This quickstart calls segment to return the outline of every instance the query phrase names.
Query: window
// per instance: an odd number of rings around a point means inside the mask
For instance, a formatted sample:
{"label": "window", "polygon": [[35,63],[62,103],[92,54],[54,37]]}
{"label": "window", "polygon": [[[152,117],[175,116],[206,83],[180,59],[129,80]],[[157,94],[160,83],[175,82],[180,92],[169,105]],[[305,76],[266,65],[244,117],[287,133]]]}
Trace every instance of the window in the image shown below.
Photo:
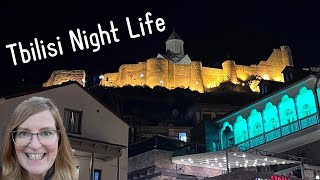
{"label": "window", "polygon": [[101,176],[102,172],[100,169],[94,169],[94,180],[101,180]]}
{"label": "window", "polygon": [[211,114],[205,113],[202,114],[202,119],[205,120],[211,120]]}
{"label": "window", "polygon": [[179,133],[179,140],[182,141],[187,142],[187,134],[185,133]]}
{"label": "window", "polygon": [[261,93],[262,95],[265,94],[264,90],[264,86],[261,86]]}
{"label": "window", "polygon": [[81,134],[82,116],[82,111],[78,111],[67,109],[65,109],[64,114],[64,124],[67,131],[68,132],[70,133]]}

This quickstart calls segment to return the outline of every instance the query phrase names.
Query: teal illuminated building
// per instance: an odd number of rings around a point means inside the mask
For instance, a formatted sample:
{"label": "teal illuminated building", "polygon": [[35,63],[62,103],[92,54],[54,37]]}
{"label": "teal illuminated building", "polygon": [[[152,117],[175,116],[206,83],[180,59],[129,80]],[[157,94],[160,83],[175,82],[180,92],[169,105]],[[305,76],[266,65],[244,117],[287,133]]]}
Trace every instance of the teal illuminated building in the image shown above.
{"label": "teal illuminated building", "polygon": [[[296,83],[289,85],[285,88],[271,94],[249,105],[228,114],[215,121],[219,126],[209,127],[206,128],[213,129],[219,127],[213,134],[206,134],[208,139],[216,139],[212,143],[214,145],[207,144],[207,146],[220,148],[206,148],[213,150],[215,149],[220,150],[236,145],[242,150],[253,148],[279,139],[319,124],[319,119],[317,115],[319,112],[319,100],[320,88],[315,85],[319,82],[316,76],[311,75]],[[218,134],[219,139],[212,138],[211,136],[218,137],[214,134]]]}
{"label": "teal illuminated building", "polygon": [[[320,148],[320,127],[319,112],[320,78],[315,75],[309,75],[298,81],[292,82],[281,89],[269,94],[265,94],[262,98],[222,116],[216,119],[208,120],[203,123],[201,132],[204,131],[205,139],[205,150],[200,152],[199,148],[193,151],[184,151],[178,152],[172,158],[172,162],[179,164],[211,168],[225,170],[242,167],[248,167],[265,166],[281,164],[299,163],[299,161],[289,161],[285,158],[281,159],[271,159],[273,153],[282,153],[286,153],[301,147],[316,142],[318,142]],[[272,153],[256,154],[249,153],[257,150],[261,150]],[[316,164],[320,164],[320,159],[317,160]],[[292,154],[298,157],[298,154]]]}

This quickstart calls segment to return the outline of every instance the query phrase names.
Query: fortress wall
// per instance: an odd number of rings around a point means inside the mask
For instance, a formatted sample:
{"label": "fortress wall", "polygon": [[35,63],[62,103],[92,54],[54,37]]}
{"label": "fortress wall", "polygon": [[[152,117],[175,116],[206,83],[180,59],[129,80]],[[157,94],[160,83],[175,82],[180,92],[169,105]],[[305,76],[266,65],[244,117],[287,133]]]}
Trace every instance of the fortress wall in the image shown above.
{"label": "fortress wall", "polygon": [[47,87],[64,83],[65,82],[72,81],[76,81],[83,86],[85,86],[85,83],[82,81],[86,79],[86,75],[84,70],[56,70],[58,71],[53,71],[50,77],[47,82],[43,83],[43,87]]}
{"label": "fortress wall", "polygon": [[218,86],[220,83],[224,81],[224,75],[223,70],[215,68],[203,67],[202,68],[202,74],[203,84],[204,88],[210,88]]}
{"label": "fortress wall", "polygon": [[191,72],[190,65],[180,64],[175,64],[175,87],[188,88],[190,85]]}
{"label": "fortress wall", "polygon": [[[152,58],[147,60],[146,84],[151,87],[153,88],[155,86],[168,86],[168,68],[169,64],[168,60],[164,59],[160,59]],[[162,80],[163,84],[161,85],[160,83]]]}
{"label": "fortress wall", "polygon": [[278,81],[282,81],[283,83],[284,79],[282,73],[281,74],[282,70],[289,64],[284,64],[283,61],[282,57],[283,55],[280,49],[274,49],[267,61],[260,61],[257,68],[257,74],[265,79]]}
{"label": "fortress wall", "polygon": [[292,66],[293,68],[293,60],[290,48],[287,46],[280,46],[280,48],[282,59],[283,66]]}
{"label": "fortress wall", "polygon": [[174,89],[176,87],[175,82],[175,65],[174,63],[170,63],[169,61],[168,66],[168,89]]}
{"label": "fortress wall", "polygon": [[200,92],[204,92],[203,88],[202,73],[202,63],[199,61],[192,61],[190,65],[191,70],[190,81],[190,88],[191,90],[195,90]]}
{"label": "fortress wall", "polygon": [[228,81],[231,81],[233,83],[237,83],[237,81],[236,66],[235,61],[231,60],[226,60],[228,61],[224,61],[222,64],[223,71],[224,75],[224,79]]}
{"label": "fortress wall", "polygon": [[256,74],[256,69],[255,67],[240,65],[236,65],[236,71],[238,78],[244,81],[248,80],[248,79],[251,75]]}
{"label": "fortress wall", "polygon": [[107,73],[103,75],[103,79],[100,82],[100,83],[102,86],[106,86],[113,87],[120,86],[119,79],[119,73]]}
{"label": "fortress wall", "polygon": [[119,69],[120,75],[120,82],[121,86],[123,86],[129,84],[133,86],[140,85],[144,84],[144,78],[141,78],[140,75],[142,74],[146,74],[146,69],[145,64],[141,63],[139,64],[127,64],[121,65]]}

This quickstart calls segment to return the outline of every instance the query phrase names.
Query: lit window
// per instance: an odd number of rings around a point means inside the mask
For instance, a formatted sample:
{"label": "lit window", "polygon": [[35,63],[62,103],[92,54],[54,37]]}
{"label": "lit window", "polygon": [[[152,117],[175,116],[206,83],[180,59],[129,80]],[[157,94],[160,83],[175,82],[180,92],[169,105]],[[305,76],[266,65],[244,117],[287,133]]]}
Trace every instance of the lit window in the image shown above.
{"label": "lit window", "polygon": [[179,140],[182,141],[187,142],[187,134],[185,133],[179,133]]}
{"label": "lit window", "polygon": [[101,180],[102,171],[99,169],[94,169],[94,180]]}
{"label": "lit window", "polygon": [[202,114],[202,119],[205,120],[211,120],[211,114],[205,113]]}
{"label": "lit window", "polygon": [[67,131],[68,132],[70,133],[81,134],[82,116],[82,111],[78,111],[67,109],[65,109],[64,114],[64,124]]}

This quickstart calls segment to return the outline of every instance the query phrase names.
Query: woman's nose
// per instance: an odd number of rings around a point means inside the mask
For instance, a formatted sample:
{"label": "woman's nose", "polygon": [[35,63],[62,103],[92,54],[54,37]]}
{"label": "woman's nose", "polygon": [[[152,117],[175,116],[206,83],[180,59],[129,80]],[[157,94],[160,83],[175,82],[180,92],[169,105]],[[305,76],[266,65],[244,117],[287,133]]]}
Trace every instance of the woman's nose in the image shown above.
{"label": "woman's nose", "polygon": [[40,148],[42,145],[39,140],[38,136],[34,134],[34,136],[33,134],[30,142],[28,146],[31,148],[36,149]]}

